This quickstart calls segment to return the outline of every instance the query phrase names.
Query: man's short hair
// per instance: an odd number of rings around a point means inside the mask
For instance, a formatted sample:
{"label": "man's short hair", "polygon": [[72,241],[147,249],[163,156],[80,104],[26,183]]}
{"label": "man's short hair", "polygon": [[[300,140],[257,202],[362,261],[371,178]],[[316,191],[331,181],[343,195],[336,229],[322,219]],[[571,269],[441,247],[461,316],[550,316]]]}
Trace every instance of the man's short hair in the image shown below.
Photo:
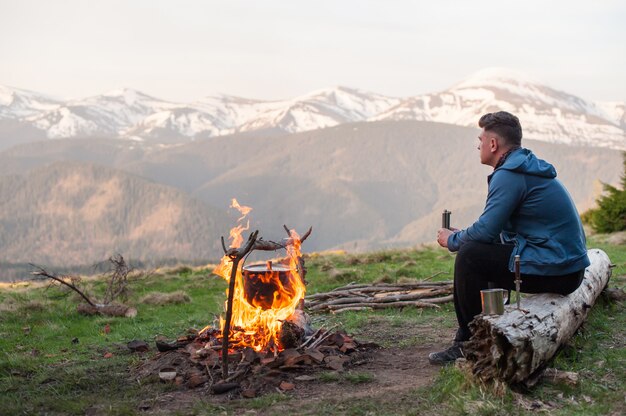
{"label": "man's short hair", "polygon": [[480,128],[484,128],[485,131],[490,131],[495,133],[503,139],[508,146],[521,146],[522,134],[522,128],[518,118],[514,115],[504,111],[500,111],[493,113],[488,113],[482,116],[478,123]]}

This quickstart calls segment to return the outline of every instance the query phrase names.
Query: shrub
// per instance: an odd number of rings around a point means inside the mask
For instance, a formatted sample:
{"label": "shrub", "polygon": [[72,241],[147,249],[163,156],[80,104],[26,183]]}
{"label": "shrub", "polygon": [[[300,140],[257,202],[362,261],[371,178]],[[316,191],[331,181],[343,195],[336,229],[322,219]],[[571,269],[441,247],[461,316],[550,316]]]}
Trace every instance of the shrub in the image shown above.
{"label": "shrub", "polygon": [[626,152],[623,152],[623,157],[624,171],[621,180],[621,190],[603,182],[604,194],[597,199],[598,208],[587,211],[581,216],[582,220],[590,225],[596,232],[607,233],[626,230]]}

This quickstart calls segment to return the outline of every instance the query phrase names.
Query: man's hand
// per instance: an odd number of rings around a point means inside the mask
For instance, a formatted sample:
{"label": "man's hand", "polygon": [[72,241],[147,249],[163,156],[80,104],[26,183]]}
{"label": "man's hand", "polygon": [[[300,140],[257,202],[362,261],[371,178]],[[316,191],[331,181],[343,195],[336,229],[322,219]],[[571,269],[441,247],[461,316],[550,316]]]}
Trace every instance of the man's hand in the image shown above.
{"label": "man's hand", "polygon": [[440,228],[437,232],[437,241],[440,245],[441,246],[447,248],[447,245],[448,237],[455,232],[459,230],[455,228],[453,229]]}

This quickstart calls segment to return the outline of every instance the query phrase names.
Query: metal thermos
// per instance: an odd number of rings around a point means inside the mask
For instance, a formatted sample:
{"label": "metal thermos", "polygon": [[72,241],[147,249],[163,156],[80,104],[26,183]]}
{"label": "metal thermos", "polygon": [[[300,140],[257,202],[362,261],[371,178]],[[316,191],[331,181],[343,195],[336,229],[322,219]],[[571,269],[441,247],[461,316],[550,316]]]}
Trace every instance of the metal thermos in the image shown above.
{"label": "metal thermos", "polygon": [[451,211],[448,211],[447,209],[443,211],[442,216],[442,228],[449,229],[450,229],[450,221]]}

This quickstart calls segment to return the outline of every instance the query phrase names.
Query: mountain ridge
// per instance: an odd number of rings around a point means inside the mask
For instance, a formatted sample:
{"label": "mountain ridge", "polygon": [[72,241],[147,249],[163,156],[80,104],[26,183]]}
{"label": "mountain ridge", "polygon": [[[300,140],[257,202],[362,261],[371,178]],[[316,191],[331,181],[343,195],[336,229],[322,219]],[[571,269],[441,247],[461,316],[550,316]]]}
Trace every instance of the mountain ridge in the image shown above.
{"label": "mountain ridge", "polygon": [[[190,103],[176,103],[158,99],[129,88],[111,91],[100,95],[66,102],[49,101],[31,92],[0,86],[0,119],[10,119],[42,132],[49,138],[86,137],[103,136],[155,143],[180,143],[202,138],[222,136],[242,132],[272,130],[292,133],[320,129],[353,122],[391,120],[422,120],[474,127],[481,114],[503,109],[512,112],[520,117],[526,138],[556,143],[602,147],[626,150],[626,102],[591,102],[536,82],[515,71],[490,68],[473,74],[444,91],[403,98],[392,97],[343,86],[337,86],[314,91],[291,99],[266,101],[220,94],[209,95]],[[0,124],[0,146],[7,135]]]}

